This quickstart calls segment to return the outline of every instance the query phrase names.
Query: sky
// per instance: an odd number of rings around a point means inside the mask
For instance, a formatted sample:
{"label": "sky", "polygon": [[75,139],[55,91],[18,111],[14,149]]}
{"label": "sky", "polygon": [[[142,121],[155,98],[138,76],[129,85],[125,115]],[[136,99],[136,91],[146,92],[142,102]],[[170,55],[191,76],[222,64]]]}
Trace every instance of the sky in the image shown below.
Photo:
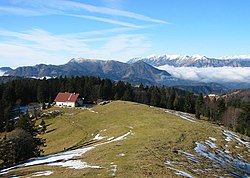
{"label": "sky", "polygon": [[250,54],[250,13],[249,9],[250,5],[250,0],[132,0],[0,0],[0,67],[9,66],[11,67],[28,66],[42,63],[47,64],[62,64],[67,63],[70,59],[80,57],[93,59],[116,60],[124,62],[134,57],[145,57],[154,54],[158,55],[165,54],[174,54],[189,55],[198,54],[210,57],[217,57]]}

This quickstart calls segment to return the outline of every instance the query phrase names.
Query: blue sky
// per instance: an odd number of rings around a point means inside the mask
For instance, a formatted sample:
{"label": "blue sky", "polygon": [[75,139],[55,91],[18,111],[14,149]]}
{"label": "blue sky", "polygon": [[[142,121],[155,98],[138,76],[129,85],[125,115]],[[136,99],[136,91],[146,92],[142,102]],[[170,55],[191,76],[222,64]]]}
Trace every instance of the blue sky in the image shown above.
{"label": "blue sky", "polygon": [[154,54],[158,55],[163,54],[176,54],[189,55],[198,54],[210,57],[218,57],[235,55],[250,54],[250,0],[244,0],[137,0],[0,0],[0,67],[7,66],[15,67],[20,66],[33,65],[41,63],[50,64],[63,64],[67,62],[72,58],[81,57],[87,58],[126,61],[131,58],[136,57],[143,57]]}

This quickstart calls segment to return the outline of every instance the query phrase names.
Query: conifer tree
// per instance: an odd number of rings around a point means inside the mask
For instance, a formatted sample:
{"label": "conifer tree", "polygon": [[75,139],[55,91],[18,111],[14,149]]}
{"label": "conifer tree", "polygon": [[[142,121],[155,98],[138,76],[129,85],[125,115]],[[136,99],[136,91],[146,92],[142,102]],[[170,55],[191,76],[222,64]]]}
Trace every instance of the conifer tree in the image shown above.
{"label": "conifer tree", "polygon": [[191,113],[192,103],[191,96],[190,92],[185,92],[184,107],[184,111],[188,113]]}
{"label": "conifer tree", "polygon": [[195,110],[195,117],[198,119],[200,119],[201,111],[202,113],[202,108],[204,101],[202,93],[200,93],[196,101]]}
{"label": "conifer tree", "polygon": [[177,91],[175,94],[175,98],[173,104],[173,109],[175,110],[179,110],[179,96]]}
{"label": "conifer tree", "polygon": [[167,108],[169,109],[173,109],[173,104],[175,97],[175,91],[173,87],[172,87],[168,89],[168,99]]}

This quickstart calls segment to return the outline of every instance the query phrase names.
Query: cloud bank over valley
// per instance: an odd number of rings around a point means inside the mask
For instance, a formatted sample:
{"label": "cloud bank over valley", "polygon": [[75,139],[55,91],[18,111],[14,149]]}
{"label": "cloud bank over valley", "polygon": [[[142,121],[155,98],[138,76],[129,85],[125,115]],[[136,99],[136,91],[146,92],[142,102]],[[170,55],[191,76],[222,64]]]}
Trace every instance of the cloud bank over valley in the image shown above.
{"label": "cloud bank over valley", "polygon": [[215,68],[211,67],[202,68],[192,67],[175,67],[167,65],[162,66],[158,67],[158,69],[165,70],[175,77],[187,80],[193,80],[201,82],[229,82],[239,82],[250,83],[250,68],[246,67],[219,67]]}

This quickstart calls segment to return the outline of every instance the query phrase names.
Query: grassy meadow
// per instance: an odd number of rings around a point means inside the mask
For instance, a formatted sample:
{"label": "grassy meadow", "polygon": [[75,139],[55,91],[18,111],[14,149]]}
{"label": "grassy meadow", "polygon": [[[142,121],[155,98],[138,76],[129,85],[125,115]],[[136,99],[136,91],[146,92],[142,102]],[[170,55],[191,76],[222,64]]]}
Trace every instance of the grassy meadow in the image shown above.
{"label": "grassy meadow", "polygon": [[[118,101],[114,101],[109,104],[101,106],[97,105],[90,109],[86,109],[60,108],[54,107],[48,110],[60,110],[64,114],[51,119],[45,119],[47,127],[47,132],[41,136],[46,138],[46,145],[44,155],[48,155],[60,152],[76,146],[91,146],[100,143],[106,142],[108,138],[122,136],[131,130],[131,133],[126,139],[98,146],[90,151],[82,155],[79,159],[92,165],[97,165],[103,167],[102,169],[73,169],[54,166],[40,165],[18,169],[8,174],[11,175],[31,177],[32,173],[45,170],[50,170],[54,173],[48,177],[79,177],[175,177],[179,176],[165,164],[163,163],[168,160],[175,162],[189,162],[177,150],[188,151],[194,155],[195,142],[207,140],[209,136],[216,138],[218,147],[222,146],[225,142],[222,136],[221,128],[204,121],[191,122],[171,114],[167,113],[162,109],[132,102]],[[178,169],[187,172],[192,173],[191,169],[183,167],[177,165]],[[101,140],[92,141],[98,133],[105,138]],[[203,177],[202,174],[196,173],[196,176]]]}

